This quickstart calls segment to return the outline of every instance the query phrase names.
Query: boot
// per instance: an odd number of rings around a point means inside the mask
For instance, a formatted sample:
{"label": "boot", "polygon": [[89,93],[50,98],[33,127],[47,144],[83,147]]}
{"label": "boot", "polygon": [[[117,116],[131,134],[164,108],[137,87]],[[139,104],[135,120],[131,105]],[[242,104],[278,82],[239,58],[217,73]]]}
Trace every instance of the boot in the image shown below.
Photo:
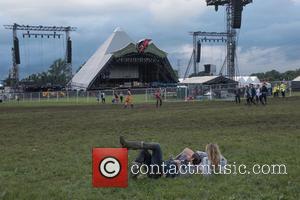
{"label": "boot", "polygon": [[132,141],[124,140],[126,139],[122,136],[120,136],[120,143],[123,148],[126,148],[134,150],[139,149],[154,149],[157,145],[157,143],[146,143],[142,141]]}
{"label": "boot", "polygon": [[120,136],[120,143],[123,148],[133,149],[134,150],[139,149],[143,149],[143,142],[139,141],[129,141],[125,140],[123,136]]}

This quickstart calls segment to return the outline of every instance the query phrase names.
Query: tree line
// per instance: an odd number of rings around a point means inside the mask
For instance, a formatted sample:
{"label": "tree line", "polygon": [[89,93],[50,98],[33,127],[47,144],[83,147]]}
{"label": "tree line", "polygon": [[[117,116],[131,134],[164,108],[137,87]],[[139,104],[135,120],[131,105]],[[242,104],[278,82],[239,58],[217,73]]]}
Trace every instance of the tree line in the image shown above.
{"label": "tree line", "polygon": [[256,76],[262,81],[281,81],[283,80],[290,81],[294,79],[299,76],[300,76],[300,69],[295,69],[297,70],[291,70],[281,73],[275,70],[268,71],[264,73],[254,73],[250,75],[252,76]]}
{"label": "tree line", "polygon": [[25,78],[20,82],[29,83],[39,86],[52,85],[57,85],[64,86],[69,82],[72,77],[70,77],[72,73],[71,73],[69,68],[66,62],[63,59],[59,59],[54,61],[52,65],[49,67],[48,71],[29,75],[29,76]]}
{"label": "tree line", "polygon": [[[65,60],[61,59],[56,59],[46,72],[37,73],[29,75],[29,76],[21,80],[21,82],[38,86],[44,86],[49,85],[53,86],[56,85],[65,86],[70,81],[72,77],[71,78],[72,73],[68,70],[70,70]],[[257,76],[260,80],[265,81],[281,81],[283,80],[290,81],[294,79],[299,76],[300,76],[300,68],[295,70],[291,70],[281,73],[279,71],[273,70],[265,72],[257,73],[252,73],[251,76]],[[198,74],[191,74],[189,77],[208,75],[203,72],[199,72]],[[6,81],[5,79],[6,85],[9,85],[9,77]],[[76,71],[79,71],[80,67],[79,69]]]}

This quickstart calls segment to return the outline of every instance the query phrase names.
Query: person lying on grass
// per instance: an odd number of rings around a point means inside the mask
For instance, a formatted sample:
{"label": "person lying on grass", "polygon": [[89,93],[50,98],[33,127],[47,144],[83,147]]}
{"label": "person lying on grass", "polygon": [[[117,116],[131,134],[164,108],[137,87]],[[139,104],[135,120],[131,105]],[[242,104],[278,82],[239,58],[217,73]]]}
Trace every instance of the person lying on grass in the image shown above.
{"label": "person lying on grass", "polygon": [[[217,168],[223,169],[227,162],[221,154],[217,145],[215,144],[211,144],[207,145],[206,153],[199,151],[195,152],[189,148],[185,148],[181,153],[174,158],[171,158],[165,161],[163,161],[162,151],[159,143],[153,143],[138,141],[131,141],[125,140],[121,135],[120,139],[120,143],[123,148],[127,148],[133,150],[140,150],[139,154],[133,163],[131,170],[131,174],[133,178],[137,178],[143,171],[150,178],[170,177],[175,178],[173,177],[195,174],[203,174],[207,175],[213,173],[213,166],[221,166]],[[141,169],[146,166],[146,169]]]}
{"label": "person lying on grass", "polygon": [[205,175],[216,174],[220,174],[224,173],[225,167],[227,164],[227,160],[221,153],[218,145],[210,143],[206,145],[206,150],[205,152],[201,151],[196,151],[196,152],[201,158],[200,168],[202,169],[202,174]]}

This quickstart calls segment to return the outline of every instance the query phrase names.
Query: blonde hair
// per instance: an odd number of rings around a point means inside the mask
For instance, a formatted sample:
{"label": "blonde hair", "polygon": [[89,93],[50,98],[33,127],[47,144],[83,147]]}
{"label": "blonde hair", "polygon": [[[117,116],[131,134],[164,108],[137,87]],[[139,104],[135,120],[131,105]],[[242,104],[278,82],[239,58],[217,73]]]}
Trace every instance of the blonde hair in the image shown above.
{"label": "blonde hair", "polygon": [[206,151],[208,155],[208,159],[211,161],[211,165],[217,167],[220,165],[221,155],[219,148],[219,146],[217,144],[213,144],[211,143],[206,145]]}

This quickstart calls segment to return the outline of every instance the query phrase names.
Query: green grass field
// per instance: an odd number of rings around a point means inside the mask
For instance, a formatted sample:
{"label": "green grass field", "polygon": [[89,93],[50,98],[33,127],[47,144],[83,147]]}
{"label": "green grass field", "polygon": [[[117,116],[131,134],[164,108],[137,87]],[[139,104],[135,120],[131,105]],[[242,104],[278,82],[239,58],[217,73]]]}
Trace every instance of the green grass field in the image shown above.
{"label": "green grass field", "polygon": [[[139,104],[132,110],[124,110],[121,105],[109,105],[60,103],[50,102],[46,103],[0,104],[0,199],[153,199],[269,199],[300,199],[300,97],[292,97],[285,99],[272,99],[267,107],[255,106],[236,105],[230,102],[206,102],[166,103],[162,108],[157,110],[153,104]],[[197,175],[182,178],[153,180],[149,179],[129,180],[129,187],[125,189],[101,189],[92,187],[92,174],[91,151],[93,147],[119,147],[119,138],[121,134],[132,140],[155,141],[161,143],[166,160],[171,154],[177,154],[185,147],[189,147],[195,150],[204,150],[206,144],[210,142],[218,143],[224,156],[232,163],[244,164],[250,167],[254,164],[286,164],[288,175],[216,175],[208,177]],[[137,152],[130,151],[129,160],[133,159]]]}

